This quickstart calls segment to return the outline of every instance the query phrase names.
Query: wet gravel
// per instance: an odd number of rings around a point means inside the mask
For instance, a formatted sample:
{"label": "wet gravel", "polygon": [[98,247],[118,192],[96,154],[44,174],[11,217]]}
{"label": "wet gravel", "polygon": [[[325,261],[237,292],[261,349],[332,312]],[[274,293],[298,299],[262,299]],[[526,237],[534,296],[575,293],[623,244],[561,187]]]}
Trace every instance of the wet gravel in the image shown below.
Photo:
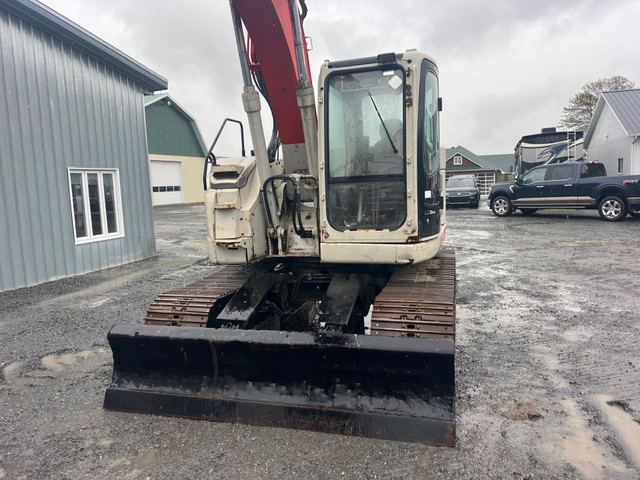
{"label": "wet gravel", "polygon": [[299,431],[110,412],[102,410],[103,393],[110,380],[112,359],[105,335],[114,323],[139,324],[155,294],[185,285],[211,274],[216,267],[207,266],[203,205],[155,208],[158,257],[108,270],[0,294],[0,479],[41,478],[67,479],[86,478],[124,479],[171,478],[296,478],[471,479],[640,478],[640,299],[640,221],[629,218],[614,224],[601,221],[595,212],[541,211],[530,217],[495,218],[484,204],[478,209],[453,209],[448,212],[447,245],[456,250],[458,271],[457,369],[457,448],[444,448]]}

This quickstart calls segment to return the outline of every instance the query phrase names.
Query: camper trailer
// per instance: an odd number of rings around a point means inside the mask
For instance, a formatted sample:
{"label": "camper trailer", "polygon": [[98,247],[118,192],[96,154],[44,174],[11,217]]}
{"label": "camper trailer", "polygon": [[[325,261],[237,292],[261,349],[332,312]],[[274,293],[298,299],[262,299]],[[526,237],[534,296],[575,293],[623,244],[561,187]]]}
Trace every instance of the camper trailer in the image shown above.
{"label": "camper trailer", "polygon": [[579,131],[556,131],[555,127],[542,129],[541,133],[523,136],[515,147],[516,169],[516,175],[522,175],[532,168],[541,165],[566,162],[567,161],[579,161],[583,159],[583,132]]}

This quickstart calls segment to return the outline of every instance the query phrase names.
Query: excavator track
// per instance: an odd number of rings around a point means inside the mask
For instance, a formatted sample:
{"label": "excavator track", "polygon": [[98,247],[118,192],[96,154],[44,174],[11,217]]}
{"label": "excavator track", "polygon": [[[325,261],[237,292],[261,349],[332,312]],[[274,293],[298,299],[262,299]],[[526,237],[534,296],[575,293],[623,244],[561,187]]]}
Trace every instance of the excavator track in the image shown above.
{"label": "excavator track", "polygon": [[[183,288],[162,294],[150,305],[144,325],[114,325],[108,336],[114,358],[113,380],[105,395],[104,407],[113,410],[185,417],[218,421],[301,429],[438,445],[455,446],[455,252],[443,249],[436,257],[422,264],[396,267],[393,271],[373,267],[369,270],[307,261],[296,262],[297,270],[283,273],[276,260],[245,266],[224,266],[214,275]],[[374,301],[370,332],[364,334],[342,333],[331,330],[244,329],[237,323],[224,323],[225,327],[214,328],[215,322],[245,311],[245,304],[256,306],[255,298],[265,298],[272,285],[280,278],[286,281],[288,275],[306,280],[299,285],[298,300],[323,302],[327,298],[340,299],[367,277],[373,281],[362,289],[366,297],[373,288],[381,289]],[[334,318],[359,318],[345,310],[336,309]],[[345,288],[331,293],[331,283],[336,277]]]}
{"label": "excavator track", "polygon": [[[455,339],[455,301],[456,293],[455,252],[450,249],[442,249],[436,257],[422,264],[398,267],[387,284],[375,300],[371,322],[371,335],[425,338],[446,338]],[[220,298],[231,294],[240,288],[252,270],[246,266],[225,266],[215,274],[182,288],[160,294],[149,307],[145,319],[145,325],[189,327],[206,327],[210,310]]]}
{"label": "excavator track", "polygon": [[206,327],[211,309],[220,298],[231,294],[240,288],[249,275],[250,269],[245,266],[230,265],[218,270],[216,274],[196,282],[183,288],[160,294],[149,307],[145,319],[145,325],[188,327]]}
{"label": "excavator track", "polygon": [[456,288],[455,253],[452,249],[443,249],[433,259],[417,265],[403,266],[396,269],[389,281],[375,300],[371,322],[371,335],[396,336],[412,338],[442,338],[455,339],[455,310]]}

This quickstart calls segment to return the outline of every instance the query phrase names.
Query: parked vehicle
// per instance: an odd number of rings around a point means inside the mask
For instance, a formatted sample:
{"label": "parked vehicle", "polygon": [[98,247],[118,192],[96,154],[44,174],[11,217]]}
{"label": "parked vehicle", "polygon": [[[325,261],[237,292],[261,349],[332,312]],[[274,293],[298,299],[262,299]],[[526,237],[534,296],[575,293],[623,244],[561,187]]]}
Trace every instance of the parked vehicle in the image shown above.
{"label": "parked vehicle", "polygon": [[571,208],[597,209],[602,219],[609,221],[619,221],[628,213],[633,216],[640,217],[640,175],[630,176],[608,176],[602,163],[567,162],[562,164],[545,165],[534,168],[514,181],[494,184],[489,191],[488,203],[495,216],[506,217],[519,208],[523,214],[532,214],[539,209],[558,208],[564,209]]}
{"label": "parked vehicle", "polygon": [[448,206],[459,205],[467,205],[476,208],[478,208],[480,200],[480,186],[475,176],[470,174],[464,175],[455,175],[450,177],[446,183],[446,200]]}
{"label": "parked vehicle", "polygon": [[520,176],[536,166],[574,161],[581,161],[583,156],[583,132],[579,131],[556,131],[554,127],[542,129],[542,133],[523,136],[515,147],[516,167],[515,174]]}

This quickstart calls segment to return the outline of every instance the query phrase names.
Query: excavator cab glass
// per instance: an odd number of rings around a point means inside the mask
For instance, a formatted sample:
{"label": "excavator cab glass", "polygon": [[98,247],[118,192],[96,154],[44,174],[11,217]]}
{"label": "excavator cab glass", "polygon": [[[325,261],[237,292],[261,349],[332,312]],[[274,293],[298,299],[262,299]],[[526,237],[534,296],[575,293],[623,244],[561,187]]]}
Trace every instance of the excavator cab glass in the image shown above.
{"label": "excavator cab glass", "polygon": [[437,68],[433,63],[426,59],[422,61],[421,74],[418,138],[422,139],[418,143],[418,188],[420,200],[419,205],[419,238],[427,238],[440,234],[442,202],[442,189],[440,173],[439,117],[439,98]]}
{"label": "excavator cab glass", "polygon": [[397,229],[402,225],[407,215],[405,195],[406,190],[404,109],[405,73],[400,67],[385,67],[352,72],[337,72],[327,77],[326,98],[327,186],[327,216],[332,227],[338,230],[379,229]]}

